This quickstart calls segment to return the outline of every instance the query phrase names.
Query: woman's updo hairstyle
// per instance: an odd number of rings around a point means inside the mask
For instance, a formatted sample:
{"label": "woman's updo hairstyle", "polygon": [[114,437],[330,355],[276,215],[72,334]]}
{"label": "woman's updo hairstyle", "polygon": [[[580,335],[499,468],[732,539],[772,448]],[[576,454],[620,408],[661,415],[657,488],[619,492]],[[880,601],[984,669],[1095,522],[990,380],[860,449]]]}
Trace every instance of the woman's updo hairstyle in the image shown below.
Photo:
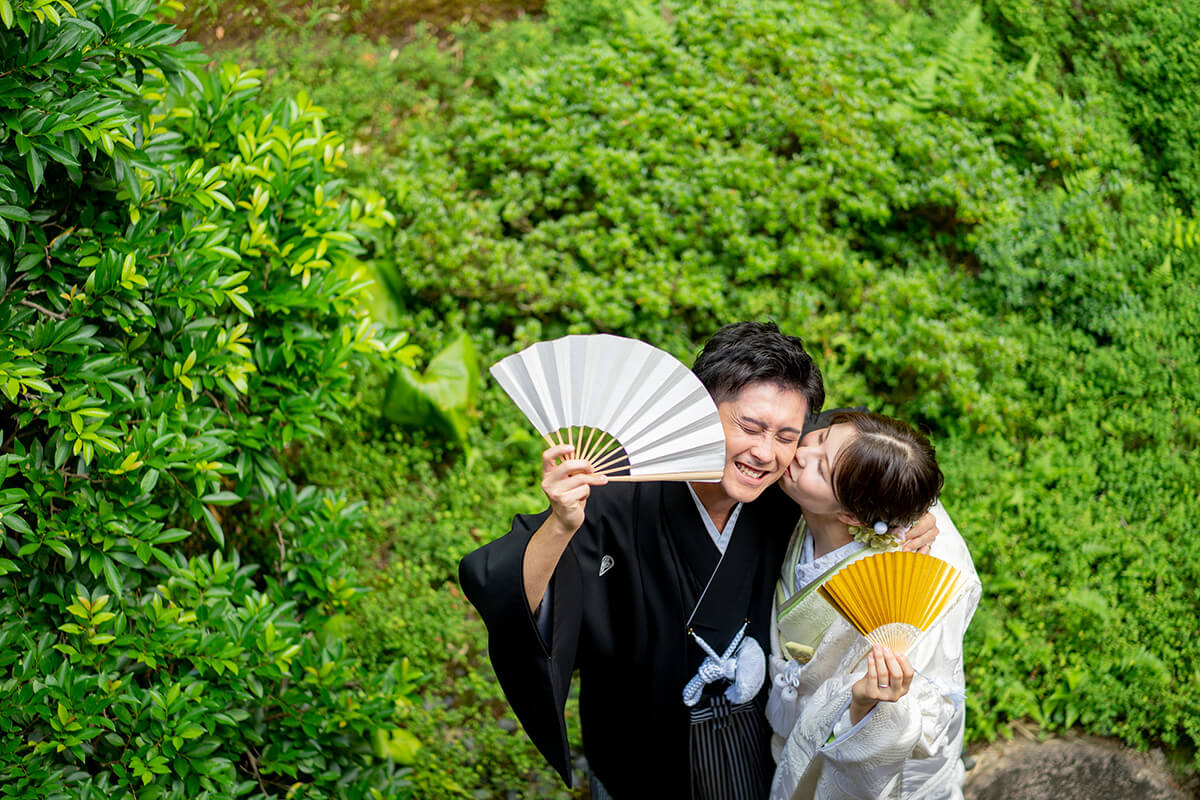
{"label": "woman's updo hairstyle", "polygon": [[829,424],[849,424],[857,430],[857,436],[842,446],[832,467],[832,485],[835,498],[843,508],[868,527],[882,520],[891,528],[910,525],[922,516],[936,500],[943,484],[944,478],[936,462],[935,451],[928,438],[904,422],[870,412],[848,411],[835,414]]}

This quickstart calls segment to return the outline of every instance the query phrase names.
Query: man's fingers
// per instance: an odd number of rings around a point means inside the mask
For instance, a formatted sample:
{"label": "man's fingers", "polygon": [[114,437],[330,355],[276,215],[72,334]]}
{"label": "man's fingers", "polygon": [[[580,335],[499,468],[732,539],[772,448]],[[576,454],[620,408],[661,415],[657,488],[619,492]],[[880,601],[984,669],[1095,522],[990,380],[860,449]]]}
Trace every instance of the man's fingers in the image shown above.
{"label": "man's fingers", "polygon": [[901,550],[910,551],[928,552],[927,547],[933,543],[938,534],[936,519],[932,514],[927,512],[907,532]]}
{"label": "man's fingers", "polygon": [[552,503],[566,503],[571,501],[566,499],[569,493],[577,492],[581,486],[586,490],[592,486],[604,485],[609,481],[606,476],[594,473],[591,463],[581,460],[570,460],[556,466],[543,476],[542,488]]}
{"label": "man's fingers", "polygon": [[591,485],[584,484],[561,494],[558,499],[561,504],[565,505],[569,505],[586,500],[590,495]]}
{"label": "man's fingers", "polygon": [[901,549],[914,552],[928,552],[929,547],[936,537],[936,528],[922,533],[918,533],[914,530],[909,532],[906,536]]}
{"label": "man's fingers", "polygon": [[552,485],[572,480],[581,476],[593,475],[594,469],[590,462],[579,459],[570,459],[554,466],[543,474],[543,486]]}
{"label": "man's fingers", "polygon": [[567,444],[562,444],[550,447],[542,453],[542,457],[543,473],[547,472],[556,466],[557,460],[573,453],[575,449],[573,445]]}

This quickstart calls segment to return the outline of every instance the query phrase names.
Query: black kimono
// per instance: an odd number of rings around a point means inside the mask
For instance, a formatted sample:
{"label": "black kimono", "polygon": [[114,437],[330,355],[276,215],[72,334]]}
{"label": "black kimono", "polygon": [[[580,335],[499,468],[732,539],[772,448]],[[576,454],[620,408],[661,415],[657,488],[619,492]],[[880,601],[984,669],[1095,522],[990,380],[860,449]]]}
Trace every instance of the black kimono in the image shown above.
{"label": "black kimono", "polygon": [[[459,567],[462,587],[489,627],[489,651],[502,688],[533,742],[570,785],[570,763],[563,715],[572,669],[580,670],[580,702],[585,752],[594,774],[616,798],[689,796],[689,709],[682,703],[682,690],[705,656],[686,631],[687,619],[713,576],[691,627],[720,653],[748,620],[748,633],[769,652],[772,592],[791,530],[800,514],[797,506],[775,487],[742,508],[719,570],[712,574],[721,557],[686,486],[681,483],[611,484],[591,490],[584,522],[561,557],[551,583],[552,632],[550,642],[543,642],[527,603],[522,581],[522,561],[528,541],[549,514],[516,516],[510,533],[466,556]],[[767,764],[763,794],[770,782],[769,730],[763,722],[758,744]],[[766,681],[756,700],[761,710],[768,688]],[[708,687],[706,695],[720,694],[722,685]]]}

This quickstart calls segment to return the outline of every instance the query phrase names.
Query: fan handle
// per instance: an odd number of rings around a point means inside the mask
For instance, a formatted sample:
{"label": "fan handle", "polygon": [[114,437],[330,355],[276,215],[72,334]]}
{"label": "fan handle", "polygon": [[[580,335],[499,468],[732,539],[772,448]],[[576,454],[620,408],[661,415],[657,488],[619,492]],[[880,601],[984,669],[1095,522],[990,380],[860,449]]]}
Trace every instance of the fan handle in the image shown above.
{"label": "fan handle", "polygon": [[704,472],[681,472],[639,475],[609,476],[608,481],[613,482],[636,482],[659,481],[719,481],[723,476],[723,471],[706,471]]}

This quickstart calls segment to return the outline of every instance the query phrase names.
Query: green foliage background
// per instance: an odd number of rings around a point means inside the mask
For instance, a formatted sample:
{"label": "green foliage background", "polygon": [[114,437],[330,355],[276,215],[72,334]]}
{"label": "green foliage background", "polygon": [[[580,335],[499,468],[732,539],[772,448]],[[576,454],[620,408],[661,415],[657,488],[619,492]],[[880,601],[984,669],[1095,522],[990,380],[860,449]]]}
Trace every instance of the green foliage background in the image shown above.
{"label": "green foliage background", "polygon": [[[382,28],[297,13],[271,33],[223,51],[222,57],[265,68],[269,79],[254,103],[287,102],[303,87],[347,138],[344,172],[359,188],[332,187],[368,204],[380,224],[356,228],[357,254],[378,284],[343,315],[370,313],[405,331],[432,359],[465,330],[485,365],[531,342],[571,332],[612,331],[649,340],[690,361],[699,343],[725,321],[770,318],[805,338],[826,374],[831,404],[865,403],[930,430],[948,478],[944,500],[971,545],[986,595],[967,637],[969,736],[974,743],[1008,735],[1018,719],[1052,732],[1075,728],[1166,750],[1182,772],[1200,767],[1200,647],[1193,638],[1200,545],[1188,534],[1197,506],[1200,306],[1195,144],[1200,68],[1188,46],[1196,14],[1190,3],[858,2],[556,0],[539,16],[491,26],[415,30],[404,42],[365,36]],[[323,606],[319,591],[299,604],[313,644],[343,638],[365,684],[405,657],[424,674],[416,699],[360,730],[402,727],[422,741],[407,778],[416,797],[567,795],[519,730],[490,674],[482,627],[455,587],[458,558],[507,529],[511,514],[539,508],[537,444],[516,408],[486,379],[470,419],[471,391],[402,404],[408,417],[428,415],[424,430],[385,422],[388,376],[363,365],[333,381],[348,412],[320,438],[283,451],[283,420],[256,444],[272,447],[290,481],[333,488],[366,504],[333,538],[346,548],[333,558],[371,591],[350,607]],[[238,548],[271,566],[274,518],[250,493]],[[452,348],[425,377],[472,374],[452,365]],[[282,308],[306,300],[293,288]]]}
{"label": "green foliage background", "polygon": [[409,791],[395,751],[397,706],[412,701],[415,675],[400,661],[365,673],[334,624],[362,593],[342,555],[362,508],[336,491],[295,483],[280,461],[283,450],[338,420],[355,376],[371,362],[413,362],[402,335],[387,339],[358,304],[360,237],[388,220],[378,195],[352,195],[341,176],[343,143],[304,96],[268,105],[259,102],[257,76],[232,64],[206,70],[194,46],[174,45],[181,32],[156,20],[149,2],[6,3],[0,12],[0,386],[0,796],[28,798],[360,797],[404,796]]}
{"label": "green foliage background", "polygon": [[[1073,0],[1069,2],[1028,2],[1024,0],[999,0],[982,4],[985,16],[1001,37],[1006,54],[1017,59],[1039,58],[1040,72],[1071,97],[1104,103],[1106,116],[1127,130],[1159,184],[1190,209],[1200,200],[1200,87],[1194,79],[1200,66],[1200,54],[1195,45],[1195,31],[1200,21],[1200,6],[1193,2],[1142,3],[1125,0]],[[949,9],[967,9],[965,4],[942,2],[921,5],[942,16]]]}

